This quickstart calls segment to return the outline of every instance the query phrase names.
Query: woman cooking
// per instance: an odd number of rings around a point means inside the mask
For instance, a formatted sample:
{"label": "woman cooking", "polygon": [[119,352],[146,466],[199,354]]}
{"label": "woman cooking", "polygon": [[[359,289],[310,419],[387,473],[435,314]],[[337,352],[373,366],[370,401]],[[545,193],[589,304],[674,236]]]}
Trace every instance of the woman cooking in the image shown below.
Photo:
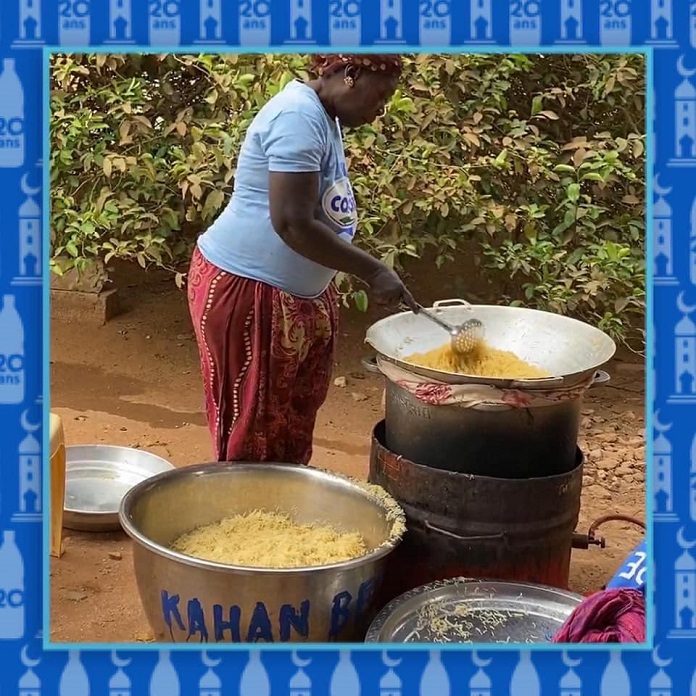
{"label": "woman cooking", "polygon": [[192,259],[188,282],[188,299],[202,365],[208,424],[218,461],[273,461],[306,464],[310,461],[316,414],[328,394],[337,334],[338,304],[333,278],[338,271],[356,276],[367,284],[374,300],[394,307],[403,302],[416,311],[414,300],[394,270],[352,244],[358,222],[343,149],[341,127],[356,128],[376,120],[393,94],[403,67],[397,55],[318,55],[314,57],[316,80],[291,82],[262,108],[249,127],[240,151],[231,201],[213,224],[199,239]]}

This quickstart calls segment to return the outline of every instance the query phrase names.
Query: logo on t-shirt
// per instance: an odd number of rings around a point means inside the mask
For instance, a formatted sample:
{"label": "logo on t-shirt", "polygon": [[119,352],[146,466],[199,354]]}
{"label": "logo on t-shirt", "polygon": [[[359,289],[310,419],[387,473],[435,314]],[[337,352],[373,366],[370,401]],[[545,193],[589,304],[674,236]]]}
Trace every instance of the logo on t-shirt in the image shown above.
{"label": "logo on t-shirt", "polygon": [[608,584],[607,589],[623,588],[640,589],[645,589],[647,565],[646,562],[647,557],[646,548],[646,542],[642,541],[637,547],[629,558],[628,557],[619,570]]}
{"label": "logo on t-shirt", "polygon": [[328,219],[338,227],[343,228],[354,228],[357,223],[357,212],[355,200],[349,180],[347,177],[336,181],[327,189],[322,197],[322,208]]}

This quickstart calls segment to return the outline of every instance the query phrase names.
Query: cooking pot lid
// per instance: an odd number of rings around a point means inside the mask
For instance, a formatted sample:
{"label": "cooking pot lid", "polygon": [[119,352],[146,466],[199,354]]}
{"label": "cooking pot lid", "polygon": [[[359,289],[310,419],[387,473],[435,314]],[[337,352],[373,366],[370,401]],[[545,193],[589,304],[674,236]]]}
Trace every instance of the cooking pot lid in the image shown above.
{"label": "cooking pot lid", "polygon": [[368,630],[366,642],[399,643],[548,643],[583,599],[580,595],[545,586],[523,583],[456,578],[422,586],[404,594],[394,600],[381,611]]}

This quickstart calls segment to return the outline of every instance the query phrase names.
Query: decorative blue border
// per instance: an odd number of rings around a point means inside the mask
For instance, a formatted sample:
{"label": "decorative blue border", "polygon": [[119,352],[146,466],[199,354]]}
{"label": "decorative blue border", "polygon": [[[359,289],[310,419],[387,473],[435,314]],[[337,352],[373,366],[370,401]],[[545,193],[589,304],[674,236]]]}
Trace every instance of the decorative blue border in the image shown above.
{"label": "decorative blue border", "polygon": [[[436,8],[430,0],[303,0],[301,9],[297,0],[170,0],[167,9],[177,9],[166,32],[150,26],[151,16],[163,6],[160,0],[4,0],[0,5],[0,61],[13,60],[17,79],[0,74],[0,216],[0,296],[13,296],[19,318],[7,310],[0,318],[0,356],[23,355],[23,365],[13,359],[13,379],[0,382],[0,469],[0,578],[10,606],[0,602],[0,650],[6,656],[0,675],[1,694],[84,696],[90,694],[204,694],[237,693],[256,696],[270,694],[445,694],[452,693],[525,695],[599,693],[606,696],[696,694],[696,560],[696,389],[696,368],[677,366],[677,345],[696,346],[696,170],[696,114],[696,2],[683,0],[444,0],[436,5],[443,14],[436,28],[426,27],[426,13]],[[201,655],[198,645],[159,653],[150,645],[51,645],[41,627],[47,625],[47,594],[39,579],[48,573],[39,539],[48,547],[44,516],[21,509],[19,473],[34,465],[48,449],[48,432],[38,424],[48,413],[48,266],[45,236],[40,250],[27,225],[47,225],[48,198],[47,139],[41,121],[48,112],[45,73],[47,54],[55,46],[117,52],[177,50],[191,52],[250,51],[307,52],[331,46],[333,50],[458,52],[557,51],[648,51],[649,117],[648,178],[654,189],[646,209],[654,230],[670,230],[671,250],[648,235],[647,253],[657,270],[649,277],[647,414],[655,414],[647,443],[647,460],[665,474],[658,486],[647,478],[648,495],[670,493],[647,538],[652,564],[648,583],[657,609],[648,626],[656,647],[612,652],[597,646],[572,651],[573,658],[548,646],[533,649],[532,670],[544,679],[541,691],[527,672],[523,691],[516,690],[520,677],[512,678],[523,653],[500,646],[485,646],[486,657],[450,646],[441,653],[444,670],[436,670],[439,653],[412,646],[391,646],[387,656],[366,645],[346,646],[341,660],[336,653],[342,646],[313,646],[297,655],[280,646],[263,646],[262,655],[243,646]],[[690,627],[679,628],[679,610],[693,612]],[[331,18],[337,11],[350,21],[334,32]],[[304,32],[289,20],[305,12]],[[244,13],[256,20],[251,31],[244,26]],[[48,509],[46,490],[37,509]],[[686,104],[687,120],[675,113]],[[677,593],[677,582],[693,594]]]}

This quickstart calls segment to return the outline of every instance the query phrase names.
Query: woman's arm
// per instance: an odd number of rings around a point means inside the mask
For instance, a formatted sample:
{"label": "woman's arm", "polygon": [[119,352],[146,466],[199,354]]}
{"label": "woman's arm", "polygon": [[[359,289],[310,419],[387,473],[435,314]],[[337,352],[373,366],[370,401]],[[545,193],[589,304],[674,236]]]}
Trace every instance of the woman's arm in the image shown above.
{"label": "woman's arm", "polygon": [[303,256],[325,267],[356,276],[369,283],[370,277],[380,270],[382,265],[377,259],[342,239],[330,228],[314,217],[319,200],[319,174],[312,172],[300,173],[270,172],[269,192],[271,221],[275,230],[287,245]]}
{"label": "woman's arm", "polygon": [[396,305],[400,302],[404,302],[413,309],[416,309],[415,301],[394,271],[372,256],[342,239],[333,230],[314,217],[319,200],[319,174],[315,172],[280,172],[270,171],[269,190],[271,220],[275,230],[287,245],[299,254],[325,267],[356,276],[367,283],[377,298],[386,303]]}

